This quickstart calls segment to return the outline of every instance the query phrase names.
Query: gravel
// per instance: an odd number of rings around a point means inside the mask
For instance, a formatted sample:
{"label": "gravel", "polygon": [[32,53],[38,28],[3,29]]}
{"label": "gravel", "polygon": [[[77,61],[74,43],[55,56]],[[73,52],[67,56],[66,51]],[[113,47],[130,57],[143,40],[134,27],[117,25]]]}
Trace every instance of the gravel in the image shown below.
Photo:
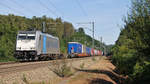
{"label": "gravel", "polygon": [[[58,76],[52,71],[47,67],[54,67],[56,66],[52,66],[54,65],[48,61],[43,61],[45,62],[38,62],[34,63],[36,62],[25,63],[21,63],[17,65],[17,64],[10,65],[10,63],[8,66],[6,65],[0,66],[0,70],[1,72],[1,68],[5,67],[19,66],[27,65],[29,66],[25,68],[25,67],[19,70],[20,71],[15,70],[17,71],[12,71],[11,73],[11,71],[4,74],[0,74],[0,84],[25,84],[25,80],[30,83],[34,83],[34,84],[38,83],[42,83],[45,82],[43,83],[53,84],[57,84],[61,81],[65,79]],[[68,64],[66,65],[72,66],[74,68],[81,68],[81,64],[85,63],[84,64],[84,67],[88,67],[95,63],[97,61],[93,61],[91,56],[86,58],[78,59],[79,60],[75,59],[70,59],[70,61],[66,63]],[[94,57],[98,60],[100,57],[98,56],[96,57]],[[45,65],[43,64],[40,63],[45,63]]]}

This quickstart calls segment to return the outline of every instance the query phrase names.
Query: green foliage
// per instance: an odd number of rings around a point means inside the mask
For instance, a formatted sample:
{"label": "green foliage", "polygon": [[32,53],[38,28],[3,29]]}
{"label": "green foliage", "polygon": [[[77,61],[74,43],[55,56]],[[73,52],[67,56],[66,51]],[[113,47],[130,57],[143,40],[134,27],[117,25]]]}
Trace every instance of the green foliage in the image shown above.
{"label": "green foliage", "polygon": [[29,83],[24,73],[22,79],[22,80],[25,84],[29,84]]}
{"label": "green foliage", "polygon": [[71,68],[70,66],[67,66],[67,64],[63,64],[63,67],[62,65],[61,70],[58,74],[62,77],[68,77],[72,75],[73,75],[73,71],[72,73]]}
{"label": "green foliage", "polygon": [[150,71],[150,33],[150,11],[150,1],[148,0],[132,0],[132,5],[130,15],[129,13],[127,19],[124,20],[125,24],[121,31],[120,35],[117,41],[116,40],[116,44],[112,49],[113,55],[112,59],[113,62],[117,67],[121,74],[128,75],[129,75],[129,78],[131,78],[133,84],[146,84],[150,83],[150,81],[147,79],[150,79],[150,75],[149,77]]}
{"label": "green foliage", "polygon": [[54,63],[50,66],[48,68],[56,74],[61,77],[68,77],[72,75],[73,75],[74,71],[73,72],[72,66],[68,65],[67,61],[65,60],[67,59],[62,59],[61,61],[56,60],[56,61],[51,63]]}
{"label": "green foliage", "polygon": [[[126,46],[123,46],[119,47],[118,53],[117,51],[113,56],[112,61],[113,59],[113,63],[115,63],[120,72],[121,73],[127,75],[133,72],[133,67],[135,64],[136,60],[136,56],[134,56],[135,51],[134,50],[130,50],[125,47]],[[130,67],[130,71],[129,69]]]}
{"label": "green foliage", "polygon": [[67,52],[66,51],[67,44],[66,46],[67,41],[64,39],[66,39],[73,35],[74,29],[73,25],[72,24],[68,22],[64,22],[59,18],[53,19],[45,16],[41,17],[37,17],[33,16],[31,19],[19,16],[15,16],[11,14],[7,16],[5,15],[0,15],[0,62],[3,61],[15,61],[15,58],[13,56],[15,49],[16,36],[19,29],[20,30],[27,30],[35,28],[37,30],[41,30],[42,32],[42,22],[44,21],[46,24],[46,32],[52,35],[57,36],[60,38],[61,51],[63,52]]}
{"label": "green foliage", "polygon": [[[10,15],[0,15],[0,62],[5,61],[14,61],[16,60],[13,55],[14,55],[15,50],[16,38],[17,32],[20,30],[32,30],[30,29],[41,30],[42,32],[42,23],[45,22],[46,28],[46,32],[54,36],[55,36],[59,37],[60,41],[60,49],[62,53],[67,53],[67,43],[70,41],[76,41],[86,45],[90,47],[92,47],[92,38],[88,35],[86,35],[83,28],[79,28],[78,30],[75,30],[72,24],[73,23],[65,22],[67,21],[62,21],[61,18],[59,18],[53,19],[45,16],[41,17],[38,17],[34,16],[31,18],[27,18],[19,16],[16,16],[12,14],[8,14]],[[104,50],[103,48],[99,48],[99,45],[106,46],[104,43],[101,43],[97,40],[95,40],[95,47],[98,49]]]}
{"label": "green foliage", "polygon": [[134,72],[132,76],[133,76],[135,83],[136,84],[142,84],[140,83],[145,84],[149,84],[150,83],[149,79],[150,79],[149,73],[150,75],[150,62],[146,62],[142,63],[137,62],[135,66],[134,67]]}
{"label": "green foliage", "polygon": [[85,34],[84,29],[80,27],[78,30],[79,33]]}

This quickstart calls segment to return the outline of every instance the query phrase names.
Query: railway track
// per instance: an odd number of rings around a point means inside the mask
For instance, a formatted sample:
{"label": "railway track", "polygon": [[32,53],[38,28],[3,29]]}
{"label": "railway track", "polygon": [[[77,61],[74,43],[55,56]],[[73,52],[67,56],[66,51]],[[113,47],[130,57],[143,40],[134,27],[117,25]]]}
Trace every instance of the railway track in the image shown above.
{"label": "railway track", "polygon": [[5,67],[0,67],[0,75],[6,74],[14,72],[27,70],[34,69],[39,68],[37,67],[42,67],[47,66],[47,63],[38,63],[38,66],[37,63],[32,63],[34,64],[30,64],[18,65]]}
{"label": "railway track", "polygon": [[12,61],[14,62],[0,62],[0,66],[3,65],[14,64],[19,62]]}
{"label": "railway track", "polygon": [[[58,59],[60,60],[55,60],[45,61],[31,62],[26,62],[22,63],[21,61],[21,63],[19,62],[5,63],[1,63],[0,66],[0,75],[3,75],[15,72],[22,71],[30,70],[35,69],[40,67],[44,67],[49,65],[52,64],[52,63],[57,61],[58,62],[59,62],[64,59]],[[84,58],[80,58],[66,59],[66,61],[71,62],[69,61],[74,61],[86,59],[90,59],[92,57],[88,57]]]}

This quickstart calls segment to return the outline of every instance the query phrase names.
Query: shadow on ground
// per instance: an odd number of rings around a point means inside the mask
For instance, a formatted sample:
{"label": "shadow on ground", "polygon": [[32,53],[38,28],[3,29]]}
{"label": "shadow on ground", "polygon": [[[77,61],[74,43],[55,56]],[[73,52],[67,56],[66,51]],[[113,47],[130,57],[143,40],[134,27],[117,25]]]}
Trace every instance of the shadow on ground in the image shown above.
{"label": "shadow on ground", "polygon": [[[97,69],[91,70],[91,69],[88,70],[88,69],[78,69],[76,68],[77,71],[82,71],[82,72],[97,73],[97,74],[105,74],[110,77],[112,80],[115,81],[117,84],[124,84],[122,82],[124,79],[118,76],[120,76],[110,71],[107,71],[107,70],[97,70]],[[103,79],[91,80],[91,82],[94,82],[89,84],[114,84],[106,81],[106,80],[103,80]],[[107,83],[102,83],[100,81],[102,81],[102,82],[107,82]],[[100,82],[98,83],[98,81]],[[94,83],[95,82],[95,83]],[[96,83],[97,82],[97,83]]]}
{"label": "shadow on ground", "polygon": [[89,84],[114,84],[112,82],[102,79],[96,78],[91,80],[90,80]]}

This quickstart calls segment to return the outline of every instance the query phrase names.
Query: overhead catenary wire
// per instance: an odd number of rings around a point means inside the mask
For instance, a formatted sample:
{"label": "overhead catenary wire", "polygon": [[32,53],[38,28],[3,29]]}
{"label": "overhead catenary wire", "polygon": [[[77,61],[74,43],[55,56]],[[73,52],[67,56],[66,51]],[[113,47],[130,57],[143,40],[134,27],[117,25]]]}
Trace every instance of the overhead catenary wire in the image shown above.
{"label": "overhead catenary wire", "polygon": [[58,17],[58,15],[52,10],[48,7],[40,0],[39,1],[39,3],[44,7],[50,12],[54,15]]}
{"label": "overhead catenary wire", "polygon": [[27,9],[22,5],[20,5],[17,1],[13,0],[10,0],[11,2],[22,8],[31,12],[35,13],[35,12],[28,8]]}
{"label": "overhead catenary wire", "polygon": [[[29,8],[27,8],[19,3],[17,0],[9,0],[11,1],[8,0],[9,2],[10,3],[18,7],[16,8],[10,5],[6,4],[2,2],[0,2],[0,4],[1,6],[6,8],[9,9],[7,13],[9,14],[9,13],[13,12],[23,16],[30,15],[23,12],[25,11],[22,11],[23,8],[23,10],[27,10],[31,13],[36,14],[34,12],[36,11],[34,11]],[[63,15],[65,14],[60,10],[58,8],[51,0],[48,0],[47,3],[44,3],[43,0],[38,0],[38,1],[42,8],[43,6],[47,11],[48,9],[48,13],[49,12],[55,16],[58,17],[61,16],[62,19],[66,19],[72,22],[73,22],[71,19]],[[56,10],[53,10],[47,5],[50,5],[54,7],[52,8]],[[59,13],[59,16],[58,15],[57,13]]]}
{"label": "overhead catenary wire", "polygon": [[50,0],[47,1],[51,4],[50,5],[52,6],[56,9],[55,10],[63,16],[65,15],[55,6],[55,4]]}
{"label": "overhead catenary wire", "polygon": [[48,0],[49,4],[54,7],[57,12],[63,17],[60,18],[65,19],[67,19],[73,22],[70,18],[66,17],[63,12],[59,10],[57,6],[50,0]]}
{"label": "overhead catenary wire", "polygon": [[15,12],[25,16],[25,14],[23,12],[16,10],[15,9],[10,7],[7,5],[3,3],[0,3],[0,5],[1,5],[9,9],[14,11]]}
{"label": "overhead catenary wire", "polygon": [[87,12],[85,10],[78,0],[75,0],[76,2],[79,6],[82,12],[85,16],[88,16]]}

